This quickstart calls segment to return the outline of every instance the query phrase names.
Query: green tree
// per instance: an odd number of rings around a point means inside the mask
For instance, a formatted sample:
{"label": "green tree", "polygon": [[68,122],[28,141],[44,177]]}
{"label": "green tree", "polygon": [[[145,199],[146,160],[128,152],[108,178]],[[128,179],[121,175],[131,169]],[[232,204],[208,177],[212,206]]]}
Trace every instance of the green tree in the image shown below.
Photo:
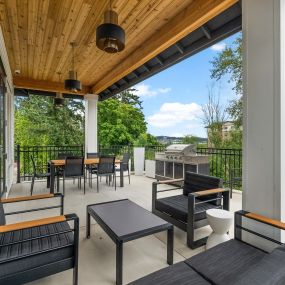
{"label": "green tree", "polygon": [[117,145],[125,145],[132,144],[138,139],[141,134],[145,134],[147,129],[146,124],[145,118],[142,109],[142,103],[139,99],[139,97],[132,93],[132,90],[127,90],[110,99],[98,103],[98,133],[100,145],[106,146]]}
{"label": "green tree", "polygon": [[184,144],[193,144],[197,145],[199,142],[199,138],[195,136],[189,135],[187,135],[183,137],[182,142]]}
{"label": "green tree", "polygon": [[16,98],[15,107],[15,143],[22,145],[79,145],[84,143],[84,106],[81,100],[70,99],[66,100],[66,106],[61,108],[56,109],[53,104],[53,98],[44,96],[31,95],[27,98],[19,97]]}
{"label": "green tree", "polygon": [[230,83],[233,83],[233,88],[237,94],[237,98],[231,101],[230,105],[226,110],[239,128],[242,124],[243,109],[242,98],[243,93],[242,78],[242,34],[240,34],[233,44],[227,47],[222,51],[211,61],[212,67],[211,74],[211,78],[219,80],[226,75],[230,75],[229,80]]}

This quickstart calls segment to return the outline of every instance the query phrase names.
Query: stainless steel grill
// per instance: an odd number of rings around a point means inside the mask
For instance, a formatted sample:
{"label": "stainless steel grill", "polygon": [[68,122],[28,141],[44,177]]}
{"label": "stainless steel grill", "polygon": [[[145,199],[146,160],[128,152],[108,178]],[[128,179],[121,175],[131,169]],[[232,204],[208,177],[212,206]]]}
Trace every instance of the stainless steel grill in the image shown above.
{"label": "stainless steel grill", "polygon": [[173,144],[166,148],[165,152],[160,152],[155,154],[156,166],[156,179],[160,180],[167,179],[173,179],[184,178],[185,171],[189,171],[204,174],[209,174],[209,157],[206,155],[201,155],[196,153],[196,146],[191,144]]}

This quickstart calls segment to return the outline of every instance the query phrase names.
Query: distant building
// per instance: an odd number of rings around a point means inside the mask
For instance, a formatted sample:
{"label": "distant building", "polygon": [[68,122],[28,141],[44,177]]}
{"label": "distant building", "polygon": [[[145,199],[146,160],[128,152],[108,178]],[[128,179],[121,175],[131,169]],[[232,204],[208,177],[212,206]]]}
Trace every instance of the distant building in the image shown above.
{"label": "distant building", "polygon": [[[234,122],[232,121],[226,121],[222,123],[221,135],[222,141],[224,141],[228,139],[230,139],[231,133],[231,131],[235,130],[236,127]],[[208,147],[214,147],[213,143],[209,140],[210,136],[211,130],[208,125],[207,127],[208,143]]]}

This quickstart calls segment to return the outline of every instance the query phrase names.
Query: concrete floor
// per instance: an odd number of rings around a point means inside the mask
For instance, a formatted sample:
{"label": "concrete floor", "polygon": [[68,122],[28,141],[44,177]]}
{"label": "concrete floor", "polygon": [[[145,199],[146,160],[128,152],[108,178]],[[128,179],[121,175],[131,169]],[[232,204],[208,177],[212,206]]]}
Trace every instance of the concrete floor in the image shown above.
{"label": "concrete floor", "polygon": [[[124,188],[118,187],[116,192],[113,187],[107,185],[102,181],[100,184],[100,193],[96,193],[96,187],[93,183],[93,189],[87,187],[85,196],[82,189],[80,191],[72,181],[68,181],[66,185],[65,208],[65,213],[76,213],[80,219],[80,233],[79,284],[84,285],[104,285],[115,284],[115,246],[112,241],[98,225],[94,221],[91,230],[91,239],[85,240],[86,210],[86,205],[90,204],[119,199],[127,198],[147,209],[151,211],[151,192],[153,179],[147,178],[143,176],[131,176],[131,184],[126,183],[126,178]],[[141,277],[167,266],[166,259],[166,233],[162,233],[157,234],[126,243],[124,246],[124,256],[123,279],[124,285]],[[187,247],[186,242],[186,233],[176,228],[175,227],[174,250],[174,263],[181,261],[205,250],[204,247],[194,250]],[[72,284],[72,269],[31,283],[29,285],[60,285]],[[14,184],[9,196],[22,196],[29,195],[30,183]],[[39,218],[46,216],[53,216],[58,214],[58,210],[50,210],[43,213],[38,212],[31,214],[26,214],[17,217],[17,221],[29,220]],[[242,194],[234,193],[231,202],[231,211],[235,211],[241,209]],[[35,182],[34,194],[48,193],[45,182]],[[210,227],[205,227],[197,231],[197,237],[208,235],[211,231]],[[51,198],[48,202],[43,200],[36,202],[37,206],[51,204]],[[28,207],[28,202],[16,204],[18,210],[20,205],[24,208]],[[15,218],[9,218],[8,222],[16,222]],[[35,205],[35,201],[29,202],[29,206]],[[230,235],[233,236],[233,226],[230,231]],[[8,206],[12,208],[16,206]]]}

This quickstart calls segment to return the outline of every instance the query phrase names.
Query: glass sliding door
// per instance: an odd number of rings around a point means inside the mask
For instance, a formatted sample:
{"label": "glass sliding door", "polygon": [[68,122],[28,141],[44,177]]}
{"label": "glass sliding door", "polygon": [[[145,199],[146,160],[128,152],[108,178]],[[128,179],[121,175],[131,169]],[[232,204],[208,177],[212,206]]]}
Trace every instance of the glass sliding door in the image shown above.
{"label": "glass sliding door", "polygon": [[5,179],[6,175],[6,166],[5,137],[5,92],[4,73],[1,71],[4,69],[0,70],[0,198],[6,190],[6,183]]}

